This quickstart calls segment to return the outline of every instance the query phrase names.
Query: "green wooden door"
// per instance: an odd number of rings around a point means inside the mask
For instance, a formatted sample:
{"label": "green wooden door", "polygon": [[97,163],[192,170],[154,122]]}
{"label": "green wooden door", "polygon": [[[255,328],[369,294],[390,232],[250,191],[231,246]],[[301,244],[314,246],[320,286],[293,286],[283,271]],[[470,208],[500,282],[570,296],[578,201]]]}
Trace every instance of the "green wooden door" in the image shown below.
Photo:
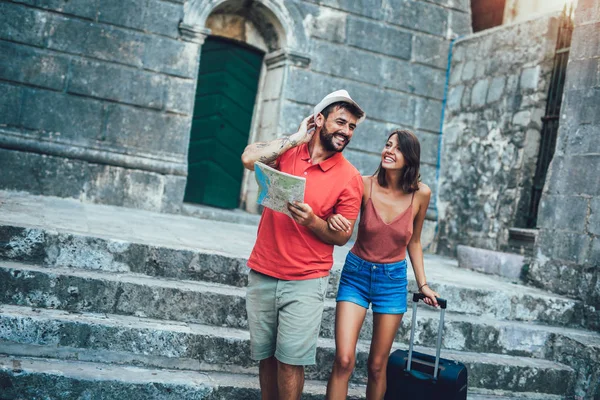
{"label": "green wooden door", "polygon": [[248,141],[252,117],[264,52],[239,42],[219,37],[208,37],[202,47],[199,73],[190,139],[188,162],[188,176],[184,202],[199,203],[222,208],[238,208],[243,174],[243,167],[240,157]]}

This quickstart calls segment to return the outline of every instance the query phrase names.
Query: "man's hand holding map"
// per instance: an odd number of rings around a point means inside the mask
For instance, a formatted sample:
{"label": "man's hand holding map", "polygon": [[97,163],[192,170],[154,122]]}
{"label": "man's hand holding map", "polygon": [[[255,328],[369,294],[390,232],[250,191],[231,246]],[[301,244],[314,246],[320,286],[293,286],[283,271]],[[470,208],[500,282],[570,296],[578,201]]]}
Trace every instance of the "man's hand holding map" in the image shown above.
{"label": "man's hand holding map", "polygon": [[255,177],[259,186],[259,193],[257,203],[262,205],[275,211],[281,212],[291,217],[292,216],[288,209],[288,203],[299,202],[304,204],[304,196],[306,183],[306,179],[285,173],[277,170],[259,162],[254,162]]}

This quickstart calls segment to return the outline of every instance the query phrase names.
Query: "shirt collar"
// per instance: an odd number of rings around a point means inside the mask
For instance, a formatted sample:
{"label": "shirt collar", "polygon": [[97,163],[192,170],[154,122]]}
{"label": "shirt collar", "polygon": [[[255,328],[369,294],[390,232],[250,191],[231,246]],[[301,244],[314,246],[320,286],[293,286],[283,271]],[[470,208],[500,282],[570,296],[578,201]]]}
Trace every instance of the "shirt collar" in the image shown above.
{"label": "shirt collar", "polygon": [[[330,169],[343,159],[343,156],[341,152],[336,152],[334,155],[325,160],[318,164],[319,166],[324,172]],[[310,155],[308,151],[308,144],[304,143],[300,149],[300,156],[301,160],[306,161],[310,160]]]}

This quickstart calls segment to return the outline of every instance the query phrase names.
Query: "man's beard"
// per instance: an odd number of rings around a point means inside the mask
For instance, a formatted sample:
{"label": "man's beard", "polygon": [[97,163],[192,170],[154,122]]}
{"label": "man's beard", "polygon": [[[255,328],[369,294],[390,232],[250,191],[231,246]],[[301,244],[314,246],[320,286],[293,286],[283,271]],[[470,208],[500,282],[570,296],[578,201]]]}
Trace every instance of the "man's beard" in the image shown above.
{"label": "man's beard", "polygon": [[[340,132],[336,132],[332,133],[328,132],[324,124],[320,132],[320,139],[323,146],[325,150],[329,151],[342,152],[347,145],[350,141],[347,136]],[[336,147],[333,142],[334,138],[333,138],[335,134],[340,134],[346,138],[346,140],[341,148]]]}

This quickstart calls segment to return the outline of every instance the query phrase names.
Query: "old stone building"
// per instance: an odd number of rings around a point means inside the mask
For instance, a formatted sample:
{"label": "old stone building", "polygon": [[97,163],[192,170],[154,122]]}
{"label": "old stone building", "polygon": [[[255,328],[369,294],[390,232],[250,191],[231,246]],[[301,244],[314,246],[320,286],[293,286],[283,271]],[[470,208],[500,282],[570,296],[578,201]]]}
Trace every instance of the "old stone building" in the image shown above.
{"label": "old stone building", "polygon": [[229,208],[255,209],[253,178],[244,175],[238,156],[248,141],[267,140],[292,131],[324,94],[336,88],[346,88],[370,114],[348,149],[348,158],[365,174],[375,170],[383,136],[397,125],[416,130],[423,144],[423,178],[434,183],[449,38],[471,32],[469,6],[467,0],[367,2],[309,1],[142,1],[128,2],[40,1],[1,2],[2,76],[1,155],[3,175],[0,182],[2,188],[155,210],[174,211],[185,201]]}

